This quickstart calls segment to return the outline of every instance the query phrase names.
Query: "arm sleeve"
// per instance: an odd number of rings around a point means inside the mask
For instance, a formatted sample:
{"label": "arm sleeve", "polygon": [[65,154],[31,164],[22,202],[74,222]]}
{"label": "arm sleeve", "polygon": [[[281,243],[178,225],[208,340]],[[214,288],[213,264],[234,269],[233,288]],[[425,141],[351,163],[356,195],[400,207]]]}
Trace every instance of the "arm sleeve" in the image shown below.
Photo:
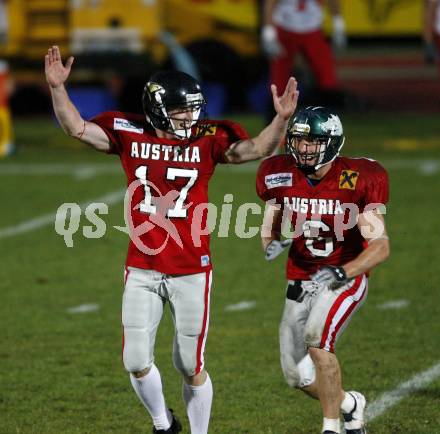
{"label": "arm sleeve", "polygon": [[256,181],[256,191],[258,196],[264,201],[268,201],[271,197],[267,188],[265,181],[265,177],[267,173],[267,162],[263,161],[260,165],[257,172]]}
{"label": "arm sleeve", "polygon": [[387,204],[389,199],[389,184],[387,171],[381,166],[376,162],[369,172],[368,181],[365,186],[365,191],[364,195],[363,208],[368,205],[374,203]]}
{"label": "arm sleeve", "polygon": [[113,112],[105,112],[96,116],[88,121],[94,123],[101,127],[108,137],[110,142],[110,150],[107,152],[110,154],[122,154],[122,148],[118,132],[114,128],[114,120],[116,116],[117,118],[117,113]]}
{"label": "arm sleeve", "polygon": [[245,129],[240,125],[234,122],[228,121],[222,121],[212,125],[215,129],[214,140],[212,147],[212,157],[215,162],[223,164],[227,163],[225,153],[230,146],[236,142],[248,139],[249,135]]}

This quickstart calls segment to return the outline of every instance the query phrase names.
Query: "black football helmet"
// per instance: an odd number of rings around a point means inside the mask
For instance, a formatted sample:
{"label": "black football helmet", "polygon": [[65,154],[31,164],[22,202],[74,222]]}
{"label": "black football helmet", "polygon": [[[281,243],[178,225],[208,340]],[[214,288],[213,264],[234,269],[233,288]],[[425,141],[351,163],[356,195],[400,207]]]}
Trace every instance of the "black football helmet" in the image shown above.
{"label": "black football helmet", "polygon": [[[146,84],[143,91],[142,102],[143,108],[147,121],[155,128],[172,134],[181,139],[189,139],[193,133],[193,129],[199,121],[206,118],[206,101],[202,93],[200,83],[191,76],[181,71],[167,70],[169,71],[160,71],[152,75]],[[181,112],[192,112],[192,119],[184,120],[172,116]]]}
{"label": "black football helmet", "polygon": [[[323,166],[333,161],[339,154],[345,140],[343,133],[343,128],[339,116],[333,113],[327,108],[316,106],[310,106],[296,113],[289,121],[287,131],[286,152],[291,155],[296,159],[297,165],[301,170],[307,174],[313,173]],[[299,145],[302,140],[306,140],[307,144],[299,150]]]}

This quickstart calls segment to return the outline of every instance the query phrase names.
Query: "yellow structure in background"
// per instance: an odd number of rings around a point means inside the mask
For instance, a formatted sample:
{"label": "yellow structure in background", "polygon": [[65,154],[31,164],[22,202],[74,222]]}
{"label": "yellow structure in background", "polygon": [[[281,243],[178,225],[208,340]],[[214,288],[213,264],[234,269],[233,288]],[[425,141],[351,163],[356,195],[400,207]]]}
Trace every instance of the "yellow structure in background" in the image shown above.
{"label": "yellow structure in background", "polygon": [[243,55],[255,55],[258,49],[258,13],[255,0],[162,0],[162,22],[165,27],[177,36],[179,42],[185,45],[191,42],[202,39],[215,39],[221,41]]}
{"label": "yellow structure in background", "polygon": [[0,60],[0,158],[5,156],[12,152],[13,148],[12,141],[12,126],[10,113],[8,105],[8,66],[6,62]]}
{"label": "yellow structure in background", "polygon": [[155,38],[161,27],[159,16],[159,6],[161,2],[157,0],[9,0],[6,4],[9,24],[8,40],[6,46],[0,48],[0,56],[18,56],[28,58],[41,59],[47,51],[48,47],[54,44],[59,45],[63,53],[70,52],[72,37],[77,30],[102,30],[120,28],[127,29],[136,29],[143,44],[148,45],[149,41]]}
{"label": "yellow structure in background", "polygon": [[73,0],[69,11],[70,17],[70,48],[75,52],[93,51],[93,48],[99,48],[137,52],[141,52],[150,48],[162,26],[160,21],[159,10],[159,1],[153,0]]}
{"label": "yellow structure in background", "polygon": [[[0,48],[0,57],[18,56],[39,59],[53,43],[59,44],[65,54],[72,48],[88,47],[88,37],[105,38],[106,34],[116,38],[133,40],[133,51],[150,51],[157,45],[157,35],[162,30],[172,31],[181,43],[185,44],[202,39],[215,39],[223,42],[241,54],[246,55],[256,54],[259,49],[257,0],[8,0],[6,4],[10,30],[7,45]],[[421,34],[423,0],[341,0],[343,13],[346,20],[348,34],[352,36],[369,37],[406,35],[417,36]],[[331,23],[327,15],[325,25],[327,31],[331,32]]]}
{"label": "yellow structure in background", "polygon": [[[411,36],[420,36],[422,31],[423,4],[424,0],[341,0],[341,8],[346,21],[348,35],[362,37]],[[326,29],[330,31],[331,27],[329,16],[327,14],[326,25]]]}

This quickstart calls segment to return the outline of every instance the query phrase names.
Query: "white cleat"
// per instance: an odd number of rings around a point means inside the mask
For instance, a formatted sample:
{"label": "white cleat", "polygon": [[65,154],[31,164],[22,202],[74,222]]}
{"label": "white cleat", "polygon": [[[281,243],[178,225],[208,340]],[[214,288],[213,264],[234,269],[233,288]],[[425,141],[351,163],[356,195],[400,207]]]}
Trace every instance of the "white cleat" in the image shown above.
{"label": "white cleat", "polygon": [[366,400],[364,396],[360,393],[355,391],[350,391],[349,394],[353,397],[355,401],[355,405],[352,411],[348,413],[343,413],[344,422],[344,426],[347,434],[366,434],[367,432],[365,426],[364,414],[366,405]]}

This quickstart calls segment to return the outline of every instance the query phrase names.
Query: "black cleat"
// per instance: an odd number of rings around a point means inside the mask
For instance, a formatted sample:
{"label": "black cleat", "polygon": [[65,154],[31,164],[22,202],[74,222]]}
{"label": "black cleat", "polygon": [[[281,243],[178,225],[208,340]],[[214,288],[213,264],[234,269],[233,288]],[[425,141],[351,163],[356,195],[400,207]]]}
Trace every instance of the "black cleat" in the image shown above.
{"label": "black cleat", "polygon": [[327,430],[322,433],[323,434],[338,434],[336,432]]}
{"label": "black cleat", "polygon": [[160,429],[162,430],[157,430],[153,425],[153,429],[152,433],[155,434],[176,434],[182,431],[182,426],[180,422],[174,414],[172,409],[168,409],[171,413],[172,417],[172,422],[170,427],[166,430]]}

